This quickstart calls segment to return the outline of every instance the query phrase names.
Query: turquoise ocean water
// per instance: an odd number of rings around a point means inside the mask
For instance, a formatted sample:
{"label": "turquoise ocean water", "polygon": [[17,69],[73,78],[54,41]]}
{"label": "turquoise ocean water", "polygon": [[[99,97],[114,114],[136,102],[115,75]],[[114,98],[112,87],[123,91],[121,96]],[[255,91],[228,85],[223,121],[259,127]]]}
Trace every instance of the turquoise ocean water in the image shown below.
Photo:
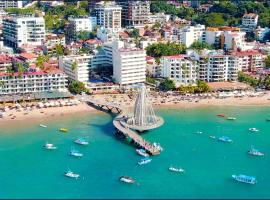
{"label": "turquoise ocean water", "polygon": [[[135,148],[129,144],[115,137],[112,122],[113,116],[103,113],[84,115],[56,120],[47,124],[49,128],[42,128],[35,124],[20,129],[0,127],[0,198],[270,198],[270,122],[266,122],[265,118],[270,118],[270,107],[211,107],[207,108],[185,109],[162,109],[156,112],[165,119],[165,123],[161,128],[142,134],[150,141],[160,143],[164,149],[160,155],[153,157],[152,162],[147,165],[141,166],[136,165],[140,158],[135,152]],[[244,184],[232,180],[231,175],[240,173],[256,176],[259,184],[253,185]],[[267,155],[263,158],[249,156],[247,152],[252,144]],[[233,144],[222,143],[210,138],[209,135],[221,136],[226,135],[233,139]],[[123,175],[131,176],[137,180],[138,184],[130,185],[119,182],[118,178]],[[83,135],[89,139],[91,145],[85,146],[78,146],[72,141]],[[82,176],[77,180],[68,178],[63,175],[68,168]],[[81,158],[75,158],[67,155],[73,146],[85,155]],[[180,166],[186,170],[186,174],[179,174],[168,171],[170,165]],[[54,151],[46,151],[42,147],[46,141],[53,143],[59,148]],[[215,116],[219,113],[223,113],[238,118],[234,121],[229,121]],[[260,133],[251,133],[247,130],[251,127],[259,128]],[[62,127],[68,128],[70,133],[64,134],[57,130]],[[203,131],[203,134],[196,134],[197,131]]]}

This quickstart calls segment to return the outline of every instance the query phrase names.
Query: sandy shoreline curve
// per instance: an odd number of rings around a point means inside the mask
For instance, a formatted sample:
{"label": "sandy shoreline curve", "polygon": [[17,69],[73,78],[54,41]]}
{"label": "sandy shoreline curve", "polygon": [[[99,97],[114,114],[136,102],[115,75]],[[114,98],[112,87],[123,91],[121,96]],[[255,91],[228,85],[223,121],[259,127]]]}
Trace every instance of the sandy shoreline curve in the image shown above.
{"label": "sandy shoreline curve", "polygon": [[[88,114],[93,113],[100,114],[102,112],[90,106],[86,102],[82,102],[77,105],[62,107],[53,107],[38,109],[36,108],[28,112],[24,111],[19,112],[15,110],[10,110],[6,111],[4,118],[0,118],[0,127],[17,126],[21,124],[25,124],[38,123],[46,122],[66,117],[70,117],[82,114]],[[241,98],[229,97],[223,99],[215,98],[198,99],[194,98],[194,99],[181,100],[177,102],[173,101],[174,97],[168,97],[164,98],[160,97],[152,102],[154,109],[165,108],[173,108],[177,109],[186,108],[194,108],[214,106],[222,107],[231,106],[270,106],[270,92],[261,96],[251,97],[246,96]],[[117,95],[96,95],[90,98],[102,101],[107,101],[120,103],[123,106],[128,107],[132,110],[132,105],[134,105],[134,100],[136,99],[131,99],[128,95],[122,94]]]}

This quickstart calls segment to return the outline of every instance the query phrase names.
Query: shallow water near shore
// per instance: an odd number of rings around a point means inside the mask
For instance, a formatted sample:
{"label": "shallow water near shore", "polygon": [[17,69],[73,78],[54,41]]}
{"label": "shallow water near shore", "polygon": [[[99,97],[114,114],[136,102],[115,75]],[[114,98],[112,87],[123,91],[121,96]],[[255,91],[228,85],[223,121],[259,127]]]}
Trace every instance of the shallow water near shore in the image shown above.
{"label": "shallow water near shore", "polygon": [[[160,155],[152,157],[152,162],[147,165],[139,166],[137,164],[141,157],[135,153],[135,147],[115,137],[115,130],[112,124],[113,116],[105,113],[92,113],[57,119],[47,122],[48,128],[40,128],[37,123],[18,128],[20,129],[0,127],[0,154],[1,158],[0,169],[0,198],[270,198],[269,188],[270,184],[270,123],[264,119],[270,118],[270,107],[207,107],[187,109],[181,108],[160,109],[156,112],[164,118],[165,124],[158,129],[143,133],[143,137],[152,142],[159,142],[165,150]],[[243,184],[232,180],[231,175],[241,173],[257,177],[258,184],[254,185]],[[250,156],[246,153],[252,145],[267,155],[263,158]],[[137,180],[138,184],[130,185],[122,183],[118,180],[121,175],[131,176]],[[234,142],[230,144],[219,142],[209,137],[211,134],[217,137],[225,135],[230,137]],[[85,136],[91,143],[87,146],[79,146],[72,142],[79,136]],[[77,180],[68,178],[63,175],[68,168],[82,176]],[[184,168],[187,172],[183,174],[172,173],[167,169],[171,165]],[[81,158],[75,158],[68,155],[72,146],[85,155]],[[59,148],[54,151],[48,151],[42,148],[45,142],[53,143]],[[238,119],[232,121],[217,117],[220,112]],[[57,130],[62,127],[69,128],[69,133],[62,133]],[[252,127],[258,128],[260,132],[252,133],[247,130]],[[195,133],[202,130],[202,134]]]}

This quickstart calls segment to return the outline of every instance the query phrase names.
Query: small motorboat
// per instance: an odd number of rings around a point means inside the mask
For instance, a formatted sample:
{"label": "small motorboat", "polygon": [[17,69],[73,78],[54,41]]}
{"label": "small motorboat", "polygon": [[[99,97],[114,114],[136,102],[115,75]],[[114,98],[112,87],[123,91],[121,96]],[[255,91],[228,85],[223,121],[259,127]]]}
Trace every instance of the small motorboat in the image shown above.
{"label": "small motorboat", "polygon": [[46,127],[48,126],[41,124],[39,126],[44,128],[48,128]]}
{"label": "small motorboat", "polygon": [[64,128],[61,128],[58,130],[65,133],[68,132],[68,129]]}
{"label": "small motorboat", "polygon": [[118,179],[121,181],[127,183],[131,183],[131,184],[135,183],[135,180],[132,178],[128,176],[122,176]]}
{"label": "small motorboat", "polygon": [[216,137],[211,135],[209,137],[213,139],[216,139]]}
{"label": "small motorboat", "polygon": [[258,132],[259,130],[255,128],[249,128],[249,131],[254,132]]}
{"label": "small motorboat", "polygon": [[73,148],[70,152],[70,155],[76,157],[81,157],[84,155],[82,153],[78,153],[80,152],[74,149]]}
{"label": "small motorboat", "polygon": [[142,165],[150,163],[150,162],[153,160],[147,157],[146,158],[142,158],[138,163],[140,165]]}
{"label": "small motorboat", "polygon": [[77,179],[80,175],[73,172],[69,170],[64,174],[64,175],[71,178],[76,178]]}
{"label": "small motorboat", "polygon": [[78,138],[78,139],[74,141],[76,143],[82,145],[87,145],[90,143],[83,138]]}
{"label": "small motorboat", "polygon": [[236,120],[236,118],[234,117],[228,117],[227,120]]}
{"label": "small motorboat", "polygon": [[57,149],[57,147],[50,143],[46,143],[44,146],[44,148],[48,149],[49,150],[53,150]]}
{"label": "small motorboat", "polygon": [[232,175],[232,178],[237,181],[250,184],[256,184],[257,182],[255,177],[245,175],[241,174],[239,175]]}
{"label": "small motorboat", "polygon": [[221,136],[223,137],[219,137],[218,140],[224,142],[230,143],[234,141],[233,140],[226,136]]}
{"label": "small motorboat", "polygon": [[225,114],[217,114],[218,117],[225,117]]}
{"label": "small motorboat", "polygon": [[196,134],[202,134],[204,132],[200,131],[197,131]]}
{"label": "small motorboat", "polygon": [[145,149],[136,149],[136,152],[140,155],[145,157],[149,157],[149,155],[146,151]]}
{"label": "small motorboat", "polygon": [[169,170],[174,172],[183,173],[185,172],[185,170],[181,168],[169,167]]}
{"label": "small motorboat", "polygon": [[248,152],[248,154],[255,156],[264,156],[264,154],[260,152],[260,151],[256,149],[252,146],[251,147],[251,148]]}
{"label": "small motorboat", "polygon": [[154,147],[160,149],[158,150],[163,151],[163,149],[159,143],[154,142],[153,145]]}

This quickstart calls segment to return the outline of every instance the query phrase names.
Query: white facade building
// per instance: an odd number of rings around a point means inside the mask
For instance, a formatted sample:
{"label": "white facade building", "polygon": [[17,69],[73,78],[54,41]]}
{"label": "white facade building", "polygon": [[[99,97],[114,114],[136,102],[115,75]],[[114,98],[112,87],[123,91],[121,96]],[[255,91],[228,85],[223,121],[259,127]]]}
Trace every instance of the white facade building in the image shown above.
{"label": "white facade building", "polygon": [[17,16],[13,15],[11,16],[7,16],[7,17],[3,19],[3,32],[4,42],[10,46],[17,48],[24,44],[33,45],[42,45],[42,44],[45,39],[45,22],[43,17],[27,16]]}
{"label": "white facade building", "polygon": [[201,41],[199,42],[205,41],[205,25],[201,25],[199,24],[195,26],[188,26],[184,28],[181,37],[181,43],[189,47],[196,41]]}
{"label": "white facade building", "polygon": [[0,73],[0,81],[4,83],[3,86],[0,86],[0,95],[17,94],[31,93],[40,92],[54,91],[65,92],[67,91],[67,77],[62,71],[58,70],[52,70],[54,71],[49,71],[43,72],[45,71],[28,72],[21,75],[18,74],[20,73],[15,73],[11,75],[7,73]]}
{"label": "white facade building", "polygon": [[255,28],[255,32],[254,30],[256,37],[259,39],[257,40],[263,41],[265,36],[270,32],[270,28],[267,27],[263,28],[259,26],[256,30]]}
{"label": "white facade building", "polygon": [[118,41],[119,39],[119,34],[118,32],[114,32],[109,29],[106,29],[103,27],[99,28],[97,30],[97,38],[101,40],[103,42],[107,42]]}
{"label": "white facade building", "polygon": [[67,75],[70,80],[79,81],[85,83],[86,83],[89,81],[90,77],[91,65],[93,57],[93,55],[89,55],[84,54],[86,55],[71,55],[64,57],[60,57],[59,60],[59,66]]}
{"label": "white facade building", "polygon": [[23,6],[23,1],[5,0],[0,0],[0,9],[15,8],[22,8]]}
{"label": "white facade building", "polygon": [[166,78],[168,78],[175,81],[176,85],[176,86],[185,85],[196,85],[197,79],[197,66],[196,62],[192,61],[191,58],[186,55],[176,55],[174,56],[164,56],[161,58],[162,76]]}
{"label": "white facade building", "polygon": [[111,4],[99,4],[95,9],[95,11],[97,19],[97,25],[98,25],[107,29],[111,29],[114,33],[115,30],[117,32],[121,30],[121,12],[122,8],[120,6]]}
{"label": "white facade building", "polygon": [[242,26],[248,28],[252,29],[257,27],[258,21],[259,16],[257,14],[253,13],[248,13],[250,14],[244,14],[244,16],[242,18]]}
{"label": "white facade building", "polygon": [[240,49],[244,50],[246,42],[245,41],[245,37],[246,33],[241,31],[239,32],[225,31],[223,35],[224,37],[224,49],[229,50],[235,50]]}
{"label": "white facade building", "polygon": [[123,85],[133,84],[145,82],[146,78],[146,51],[141,49],[135,48],[126,48],[124,47],[124,43],[120,41],[116,42],[114,42],[113,47],[113,76],[115,80],[115,82],[120,84]]}
{"label": "white facade building", "polygon": [[217,50],[205,50],[199,53],[193,50],[187,50],[187,55],[189,55],[193,59],[199,62],[198,79],[208,82],[217,82],[232,81],[236,81],[239,69],[235,59],[235,57],[229,55],[225,55],[223,51],[221,50],[215,51]]}
{"label": "white facade building", "polygon": [[67,40],[69,44],[71,42],[77,40],[77,34],[83,31],[92,32],[95,27],[96,27],[97,23],[96,18],[95,16],[79,17],[74,17],[72,16],[68,18],[69,24],[66,30]]}

